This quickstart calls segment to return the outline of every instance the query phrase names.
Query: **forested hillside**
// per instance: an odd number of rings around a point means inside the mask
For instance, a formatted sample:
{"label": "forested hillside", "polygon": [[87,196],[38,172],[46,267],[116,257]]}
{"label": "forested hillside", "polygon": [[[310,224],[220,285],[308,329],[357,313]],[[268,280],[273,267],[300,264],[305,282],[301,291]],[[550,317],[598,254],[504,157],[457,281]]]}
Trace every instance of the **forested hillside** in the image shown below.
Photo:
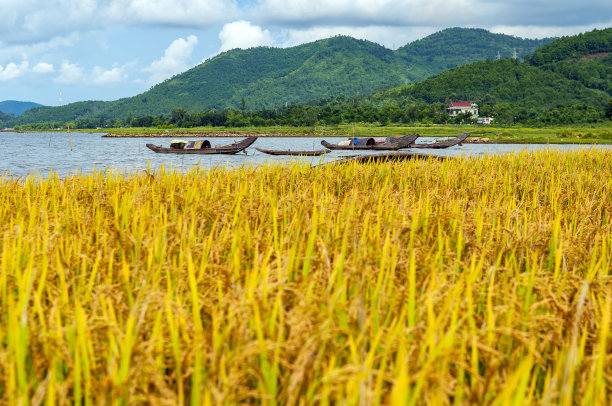
{"label": "forested hillside", "polygon": [[533,56],[526,58],[527,62],[533,66],[559,73],[569,79],[578,81],[587,87],[602,90],[612,95],[612,27],[604,30],[595,30],[574,36],[560,38],[552,44],[543,47],[534,52]]}
{"label": "forested hillside", "polygon": [[527,55],[524,63],[514,59],[491,60],[478,62],[448,70],[412,85],[396,87],[375,94],[365,99],[365,103],[375,106],[391,105],[396,106],[435,104],[446,105],[452,101],[469,101],[479,103],[481,115],[508,116],[502,121],[561,122],[593,122],[610,116],[612,91],[612,29],[592,31],[574,36],[561,38],[536,50],[532,56]]}
{"label": "forested hillside", "polygon": [[534,52],[532,56],[527,55],[524,62],[512,59],[482,61],[448,70],[412,85],[396,87],[370,96],[364,102],[373,106],[399,106],[436,104],[443,107],[452,101],[468,101],[477,103],[480,107],[480,115],[493,116],[500,122],[561,123],[584,122],[595,122],[612,116],[612,29],[606,29],[558,39]]}
{"label": "forested hillside", "polygon": [[458,101],[477,101],[483,104],[515,103],[529,109],[547,109],[559,106],[570,106],[582,103],[604,107],[610,97],[606,92],[588,88],[578,81],[569,79],[553,71],[540,69],[513,59],[503,59],[495,61],[482,61],[449,70],[413,85],[398,87],[374,95],[368,100],[379,104],[391,101],[408,101],[428,103]]}
{"label": "forested hillside", "polygon": [[348,37],[335,37],[286,49],[264,47],[228,51],[202,64],[156,86],[149,91],[133,98],[120,100],[109,107],[106,113],[115,118],[127,109],[135,116],[146,114],[166,114],[170,108],[183,107],[191,112],[207,108],[221,109],[233,107],[251,109],[271,108],[288,103],[297,102],[342,93],[371,93],[384,87],[412,81],[404,72],[405,68],[391,51],[377,44]]}
{"label": "forested hillside", "polygon": [[129,117],[168,115],[172,109],[183,108],[190,112],[210,109],[239,108],[243,110],[270,109],[289,104],[342,94],[347,97],[372,93],[388,87],[413,83],[454,66],[486,59],[496,59],[498,51],[505,55],[509,49],[517,49],[521,55],[551,40],[526,40],[510,36],[491,33],[485,30],[456,28],[446,30],[393,51],[372,42],[340,36],[285,49],[264,47],[225,52],[136,96],[111,102],[81,102],[81,106],[67,106],[30,111],[18,119],[16,123],[37,122],[59,120],[73,120],[81,118],[125,119]]}
{"label": "forested hillside", "polygon": [[500,34],[495,34],[483,29],[448,28],[399,48],[395,53],[407,61],[413,66],[425,69],[421,74],[421,78],[459,66],[482,60],[493,60],[505,58],[515,58],[522,59],[527,55],[533,53],[539,48],[551,42],[555,38],[535,39],[526,39]]}

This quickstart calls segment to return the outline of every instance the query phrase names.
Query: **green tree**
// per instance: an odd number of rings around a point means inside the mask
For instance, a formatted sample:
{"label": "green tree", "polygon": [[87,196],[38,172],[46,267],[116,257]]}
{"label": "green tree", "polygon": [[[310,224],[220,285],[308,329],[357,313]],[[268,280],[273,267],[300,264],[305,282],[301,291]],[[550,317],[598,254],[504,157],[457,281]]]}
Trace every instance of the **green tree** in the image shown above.
{"label": "green tree", "polygon": [[187,117],[188,115],[187,111],[183,108],[176,108],[171,111],[171,123],[176,125],[180,127]]}

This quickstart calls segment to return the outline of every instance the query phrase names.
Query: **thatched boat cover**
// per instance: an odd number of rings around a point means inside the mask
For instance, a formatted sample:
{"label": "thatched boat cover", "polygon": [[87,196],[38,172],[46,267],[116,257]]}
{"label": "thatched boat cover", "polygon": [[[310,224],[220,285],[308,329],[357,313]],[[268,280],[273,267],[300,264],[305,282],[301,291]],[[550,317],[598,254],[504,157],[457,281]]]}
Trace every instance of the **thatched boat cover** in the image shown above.
{"label": "thatched boat cover", "polygon": [[376,143],[375,139],[373,138],[356,138],[352,139],[352,144],[355,145],[360,146],[364,146],[375,145]]}
{"label": "thatched boat cover", "polygon": [[180,149],[185,148],[185,145],[189,143],[188,142],[183,140],[177,139],[175,139],[170,142],[170,146],[171,148]]}
{"label": "thatched boat cover", "polygon": [[200,140],[196,141],[189,141],[187,145],[184,147],[187,149],[194,149],[211,148],[211,144],[210,141],[206,140]]}

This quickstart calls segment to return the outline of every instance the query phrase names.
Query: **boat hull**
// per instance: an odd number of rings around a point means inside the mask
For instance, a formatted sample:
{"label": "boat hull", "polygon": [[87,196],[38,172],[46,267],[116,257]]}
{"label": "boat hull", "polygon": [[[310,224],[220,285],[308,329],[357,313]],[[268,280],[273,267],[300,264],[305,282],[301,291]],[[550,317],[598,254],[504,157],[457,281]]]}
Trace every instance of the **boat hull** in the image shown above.
{"label": "boat hull", "polygon": [[258,148],[254,148],[258,151],[266,154],[278,156],[284,155],[295,156],[319,156],[325,154],[329,152],[328,150],[302,151],[297,150],[293,151],[289,150],[270,150]]}
{"label": "boat hull", "polygon": [[367,150],[388,151],[392,151],[410,147],[410,146],[419,136],[419,134],[412,134],[404,137],[395,137],[397,141],[383,143],[379,144],[371,145],[351,145],[345,146],[337,144],[332,144],[324,140],[320,142],[322,145],[331,150]]}
{"label": "boat hull", "polygon": [[186,154],[204,155],[211,154],[235,154],[244,150],[255,142],[258,137],[249,137],[239,142],[222,147],[212,148],[188,149],[169,148],[153,145],[155,144],[145,144],[148,148],[157,153]]}
{"label": "boat hull", "polygon": [[463,133],[458,136],[452,139],[430,143],[416,144],[411,144],[409,148],[426,149],[437,149],[448,148],[459,144],[465,141],[469,137],[470,133]]}

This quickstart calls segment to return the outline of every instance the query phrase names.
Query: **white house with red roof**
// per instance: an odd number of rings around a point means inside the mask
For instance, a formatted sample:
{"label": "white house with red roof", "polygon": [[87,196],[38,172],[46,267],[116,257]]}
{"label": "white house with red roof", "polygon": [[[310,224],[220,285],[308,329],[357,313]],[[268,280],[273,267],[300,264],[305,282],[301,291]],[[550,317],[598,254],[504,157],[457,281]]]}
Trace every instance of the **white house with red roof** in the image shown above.
{"label": "white house with red roof", "polygon": [[478,117],[478,105],[474,103],[466,102],[451,102],[450,106],[447,109],[449,116],[455,117],[459,114],[466,113],[470,113],[474,117]]}

